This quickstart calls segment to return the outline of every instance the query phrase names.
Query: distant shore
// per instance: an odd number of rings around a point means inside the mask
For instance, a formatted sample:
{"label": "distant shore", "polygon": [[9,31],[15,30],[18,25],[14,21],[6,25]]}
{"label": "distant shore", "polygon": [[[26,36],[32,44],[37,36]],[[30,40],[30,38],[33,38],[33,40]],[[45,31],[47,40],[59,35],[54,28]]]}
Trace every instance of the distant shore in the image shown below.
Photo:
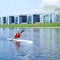
{"label": "distant shore", "polygon": [[14,24],[6,25],[8,24],[0,25],[0,28],[18,28],[16,27],[21,28],[60,28],[60,23],[39,23],[35,24]]}

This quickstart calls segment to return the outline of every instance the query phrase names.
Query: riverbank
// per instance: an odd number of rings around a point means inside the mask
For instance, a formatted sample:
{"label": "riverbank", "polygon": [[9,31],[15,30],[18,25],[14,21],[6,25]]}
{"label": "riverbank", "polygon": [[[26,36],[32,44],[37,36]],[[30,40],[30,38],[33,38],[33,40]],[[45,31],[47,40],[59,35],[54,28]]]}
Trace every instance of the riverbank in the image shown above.
{"label": "riverbank", "polygon": [[14,24],[6,25],[8,24],[0,25],[0,28],[5,28],[5,27],[9,28],[7,27],[12,28],[17,28],[15,27],[24,28],[31,28],[35,27],[33,28],[37,27],[35,28],[44,27],[58,27],[59,28],[60,27],[60,23],[39,23],[35,24]]}

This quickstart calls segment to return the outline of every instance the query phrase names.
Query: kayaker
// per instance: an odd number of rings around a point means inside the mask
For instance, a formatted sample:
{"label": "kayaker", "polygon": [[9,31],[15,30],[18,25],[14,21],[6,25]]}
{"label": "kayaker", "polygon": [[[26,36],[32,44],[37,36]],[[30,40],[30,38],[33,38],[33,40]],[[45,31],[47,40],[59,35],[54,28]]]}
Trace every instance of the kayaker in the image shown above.
{"label": "kayaker", "polygon": [[19,31],[14,34],[13,38],[16,39],[21,37],[21,33],[25,31],[23,29],[20,33]]}

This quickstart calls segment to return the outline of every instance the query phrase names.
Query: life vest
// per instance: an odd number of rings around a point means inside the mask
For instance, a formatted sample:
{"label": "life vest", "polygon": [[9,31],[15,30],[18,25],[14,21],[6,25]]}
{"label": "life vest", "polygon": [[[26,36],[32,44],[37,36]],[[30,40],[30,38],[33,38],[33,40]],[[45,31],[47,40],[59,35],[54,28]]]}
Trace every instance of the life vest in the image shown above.
{"label": "life vest", "polygon": [[16,39],[21,37],[19,36],[21,36],[19,32],[17,32],[14,37]]}

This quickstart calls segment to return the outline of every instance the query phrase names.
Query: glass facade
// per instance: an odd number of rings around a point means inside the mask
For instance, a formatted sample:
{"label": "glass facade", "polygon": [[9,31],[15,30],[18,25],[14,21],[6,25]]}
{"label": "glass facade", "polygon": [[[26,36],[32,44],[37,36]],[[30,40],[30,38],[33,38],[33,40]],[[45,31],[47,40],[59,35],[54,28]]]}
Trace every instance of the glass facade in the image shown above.
{"label": "glass facade", "polygon": [[14,23],[14,16],[9,16],[10,25],[12,23]]}
{"label": "glass facade", "polygon": [[19,16],[19,19],[20,23],[26,23],[27,21],[27,16]]}
{"label": "glass facade", "polygon": [[32,16],[28,16],[27,22],[29,23],[27,24],[31,24],[32,22]]}
{"label": "glass facade", "polygon": [[55,22],[60,22],[60,14],[58,14],[57,13]]}
{"label": "glass facade", "polygon": [[45,16],[44,14],[43,21],[43,22],[48,23],[46,22],[50,22],[50,19],[48,14],[46,14]]}
{"label": "glass facade", "polygon": [[3,17],[3,24],[6,24],[7,23],[6,18],[7,17]]}
{"label": "glass facade", "polygon": [[16,17],[15,20],[15,24],[18,24],[18,17]]}
{"label": "glass facade", "polygon": [[40,22],[40,15],[33,15],[33,23]]}

